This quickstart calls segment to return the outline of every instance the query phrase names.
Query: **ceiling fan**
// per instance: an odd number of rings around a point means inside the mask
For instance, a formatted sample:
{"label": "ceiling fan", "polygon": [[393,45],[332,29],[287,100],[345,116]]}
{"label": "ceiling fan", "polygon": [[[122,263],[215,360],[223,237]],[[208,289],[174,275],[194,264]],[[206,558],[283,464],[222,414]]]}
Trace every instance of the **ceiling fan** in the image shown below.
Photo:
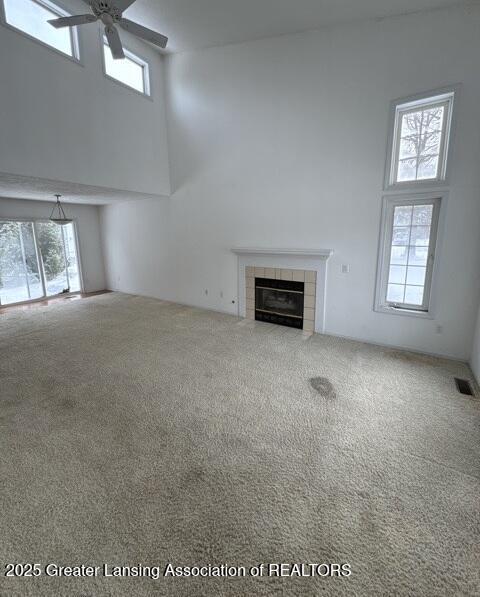
{"label": "ceiling fan", "polygon": [[119,34],[116,25],[137,36],[162,48],[166,47],[168,39],[167,37],[123,17],[122,14],[136,0],[85,0],[91,7],[93,14],[89,14],[77,15],[59,18],[47,21],[56,28],[71,27],[95,22],[101,20],[105,27],[105,34],[114,59],[121,59],[125,57]]}

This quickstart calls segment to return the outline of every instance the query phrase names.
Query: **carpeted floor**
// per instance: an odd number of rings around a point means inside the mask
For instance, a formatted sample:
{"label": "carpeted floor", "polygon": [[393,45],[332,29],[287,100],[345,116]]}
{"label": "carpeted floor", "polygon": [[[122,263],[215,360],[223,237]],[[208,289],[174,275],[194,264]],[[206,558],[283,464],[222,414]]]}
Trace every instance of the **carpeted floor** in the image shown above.
{"label": "carpeted floor", "polygon": [[[1,596],[142,596],[365,595],[429,596],[476,595],[480,594],[480,400],[457,394],[452,377],[472,375],[464,364],[318,335],[306,339],[300,332],[154,300],[116,293],[25,312],[12,312],[0,318],[0,563],[40,563],[41,577],[0,578]],[[350,577],[172,578],[52,578],[45,576],[45,565],[137,565],[165,567],[170,562],[177,566],[229,564],[248,568],[261,563],[349,563],[353,572]]]}

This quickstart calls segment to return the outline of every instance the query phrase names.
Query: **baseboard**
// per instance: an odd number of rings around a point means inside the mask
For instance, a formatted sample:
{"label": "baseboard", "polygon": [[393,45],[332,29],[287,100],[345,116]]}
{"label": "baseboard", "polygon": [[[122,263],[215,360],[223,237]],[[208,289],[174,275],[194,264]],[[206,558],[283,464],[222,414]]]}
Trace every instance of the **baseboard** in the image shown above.
{"label": "baseboard", "polygon": [[437,353],[414,348],[403,345],[382,343],[351,336],[330,333],[325,331],[322,335],[334,337],[366,344],[383,348],[388,348],[396,350],[400,350],[422,355],[445,359],[469,365],[468,360],[457,357],[459,356],[454,356],[442,353]]}
{"label": "baseboard", "polygon": [[236,314],[226,310],[216,308],[207,307],[185,302],[181,302],[177,300],[173,300],[169,298],[162,297],[150,295],[138,292],[128,292],[118,289],[114,289],[112,288],[108,290],[111,292],[117,292],[131,296],[139,296],[143,298],[149,298],[153,299],[167,302],[187,307],[203,310],[210,312],[215,312],[224,314],[229,315],[233,317],[240,317]]}
{"label": "baseboard", "polygon": [[[322,333],[315,332],[316,334],[353,341],[379,347],[407,351],[412,353],[440,358],[462,363],[470,366],[467,359],[462,359],[456,356],[440,353],[431,352],[418,349],[403,345],[393,344],[389,344],[367,340],[362,338],[332,333],[327,331]],[[114,292],[120,292],[124,294],[128,294],[133,296],[137,295],[146,298],[151,298],[177,304],[182,306],[194,308],[207,311],[220,313],[232,316],[232,317],[243,318],[239,315],[226,310],[196,305],[191,303],[182,302],[175,300],[138,293],[131,293],[116,289],[110,289]],[[472,373],[473,378],[475,378]]]}

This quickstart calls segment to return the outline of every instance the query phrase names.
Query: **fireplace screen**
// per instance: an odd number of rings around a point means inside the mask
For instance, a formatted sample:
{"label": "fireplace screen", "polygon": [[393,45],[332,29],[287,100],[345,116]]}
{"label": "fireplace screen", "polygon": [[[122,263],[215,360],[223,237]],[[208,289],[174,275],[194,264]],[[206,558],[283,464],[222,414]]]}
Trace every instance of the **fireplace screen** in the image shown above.
{"label": "fireplace screen", "polygon": [[265,278],[255,278],[255,319],[279,324],[302,329],[303,325],[304,295],[304,282],[299,282],[269,279]]}

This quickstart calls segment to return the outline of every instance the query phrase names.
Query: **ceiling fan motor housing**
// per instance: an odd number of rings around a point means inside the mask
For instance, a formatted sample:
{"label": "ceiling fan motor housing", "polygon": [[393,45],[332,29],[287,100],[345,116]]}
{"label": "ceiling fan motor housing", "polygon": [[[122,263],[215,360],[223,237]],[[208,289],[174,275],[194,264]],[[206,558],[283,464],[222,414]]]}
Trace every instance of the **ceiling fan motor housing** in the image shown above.
{"label": "ceiling fan motor housing", "polygon": [[[96,16],[104,22],[106,21],[101,17],[110,17],[112,21],[117,21],[121,19],[122,13],[111,1],[107,0],[93,0],[91,3],[92,10]],[[104,23],[107,24],[112,24],[110,23]]]}

